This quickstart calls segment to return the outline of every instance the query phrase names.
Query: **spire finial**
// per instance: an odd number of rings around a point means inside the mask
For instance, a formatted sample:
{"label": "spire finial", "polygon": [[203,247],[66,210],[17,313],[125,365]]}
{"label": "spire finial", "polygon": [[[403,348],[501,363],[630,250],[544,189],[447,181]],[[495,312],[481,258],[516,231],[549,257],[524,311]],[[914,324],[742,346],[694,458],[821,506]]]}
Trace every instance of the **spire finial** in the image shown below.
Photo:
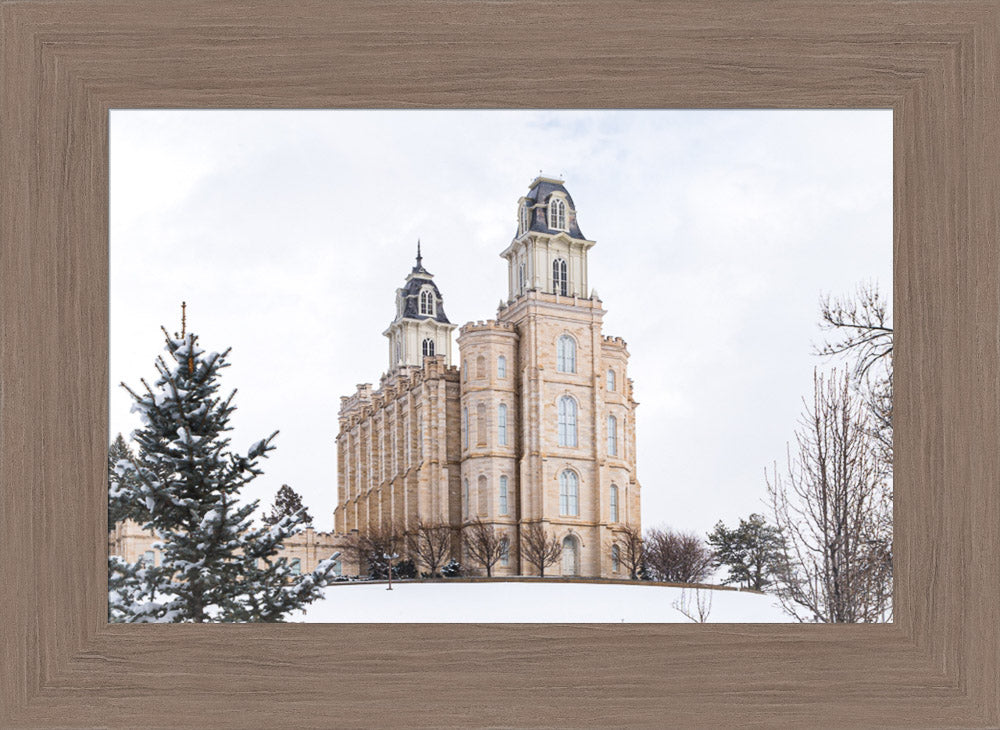
{"label": "spire finial", "polygon": [[422,264],[421,245],[420,240],[418,237],[417,249],[417,253],[416,260],[417,268],[421,268]]}

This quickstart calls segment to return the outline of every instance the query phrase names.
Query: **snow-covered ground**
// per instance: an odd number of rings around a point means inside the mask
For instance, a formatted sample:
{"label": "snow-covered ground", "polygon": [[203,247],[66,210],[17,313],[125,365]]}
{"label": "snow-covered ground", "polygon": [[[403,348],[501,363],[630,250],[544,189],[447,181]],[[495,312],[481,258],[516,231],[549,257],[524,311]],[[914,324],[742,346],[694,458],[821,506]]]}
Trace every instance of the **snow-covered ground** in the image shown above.
{"label": "snow-covered ground", "polygon": [[452,582],[416,583],[394,581],[391,592],[384,583],[343,583],[326,588],[324,598],[307,607],[305,611],[292,613],[287,620],[320,623],[442,622],[479,623],[596,623],[643,622],[660,623],[691,622],[673,604],[686,600],[690,614],[697,616],[699,594],[704,605],[711,599],[708,623],[776,623],[793,621],[782,610],[773,596],[727,590],[692,589],[644,584],[537,583],[527,582]]}

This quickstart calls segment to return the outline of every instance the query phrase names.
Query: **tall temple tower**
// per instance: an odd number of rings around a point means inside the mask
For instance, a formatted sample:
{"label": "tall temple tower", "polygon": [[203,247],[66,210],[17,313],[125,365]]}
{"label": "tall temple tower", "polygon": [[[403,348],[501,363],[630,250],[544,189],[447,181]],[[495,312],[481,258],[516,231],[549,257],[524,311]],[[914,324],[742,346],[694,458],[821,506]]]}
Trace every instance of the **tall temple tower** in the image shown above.
{"label": "tall temple tower", "polygon": [[[517,234],[500,255],[508,261],[508,297],[495,320],[462,326],[458,340],[462,362],[463,447],[462,452],[463,514],[467,520],[480,517],[513,534],[536,522],[562,541],[562,561],[551,572],[566,575],[621,576],[621,556],[615,540],[626,526],[640,528],[639,491],[635,461],[635,402],[627,374],[628,354],[624,340],[602,335],[603,302],[588,287],[587,252],[595,245],[579,229],[575,204],[561,180],[538,176],[519,202]],[[510,571],[530,575],[534,570],[517,554],[510,559]]]}
{"label": "tall temple tower", "polygon": [[430,273],[423,267],[420,244],[418,240],[416,263],[407,277],[403,286],[396,291],[396,316],[383,335],[389,339],[389,374],[395,373],[401,368],[422,366],[424,357],[442,355],[446,366],[451,364],[452,333],[456,326],[450,323],[444,311],[442,296]]}

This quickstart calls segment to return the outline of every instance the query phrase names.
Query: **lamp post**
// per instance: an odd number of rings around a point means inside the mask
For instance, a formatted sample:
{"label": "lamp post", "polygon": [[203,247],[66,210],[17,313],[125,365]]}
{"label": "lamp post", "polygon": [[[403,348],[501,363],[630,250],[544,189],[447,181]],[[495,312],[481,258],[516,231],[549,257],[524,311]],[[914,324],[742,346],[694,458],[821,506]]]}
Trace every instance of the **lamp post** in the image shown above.
{"label": "lamp post", "polygon": [[392,560],[399,557],[398,554],[392,553],[393,554],[385,553],[384,552],[383,556],[387,561],[388,583],[387,590],[392,590]]}

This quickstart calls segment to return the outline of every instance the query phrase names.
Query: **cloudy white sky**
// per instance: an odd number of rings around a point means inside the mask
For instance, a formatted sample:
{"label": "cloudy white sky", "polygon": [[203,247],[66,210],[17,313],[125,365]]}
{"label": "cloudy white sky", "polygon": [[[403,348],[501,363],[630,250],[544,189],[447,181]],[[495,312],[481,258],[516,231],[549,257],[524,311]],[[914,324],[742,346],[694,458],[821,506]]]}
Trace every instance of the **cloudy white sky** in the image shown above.
{"label": "cloudy white sky", "polygon": [[813,355],[821,293],[848,294],[868,280],[891,292],[892,182],[891,111],[128,111],[111,112],[110,430],[127,435],[139,425],[119,384],[154,378],[153,360],[163,347],[160,325],[179,330],[181,300],[188,302],[188,323],[208,351],[233,347],[224,386],[239,389],[232,438],[239,451],[278,428],[277,447],[248,495],[268,506],[282,482],[301,492],[320,529],[331,529],[336,496],[336,435],[339,398],[386,371],[387,348],[381,333],[394,316],[394,293],[412,266],[417,238],[454,324],[493,317],[506,289],[506,264],[498,255],[515,233],[517,201],[537,173],[563,177],[576,205],[582,233],[598,243],[590,252],[590,286],[597,289],[606,308],[605,333],[628,341],[637,401],[638,464],[644,524],[707,532],[720,519],[730,523],[764,507],[764,467],[783,461],[814,372],[836,364]]}

